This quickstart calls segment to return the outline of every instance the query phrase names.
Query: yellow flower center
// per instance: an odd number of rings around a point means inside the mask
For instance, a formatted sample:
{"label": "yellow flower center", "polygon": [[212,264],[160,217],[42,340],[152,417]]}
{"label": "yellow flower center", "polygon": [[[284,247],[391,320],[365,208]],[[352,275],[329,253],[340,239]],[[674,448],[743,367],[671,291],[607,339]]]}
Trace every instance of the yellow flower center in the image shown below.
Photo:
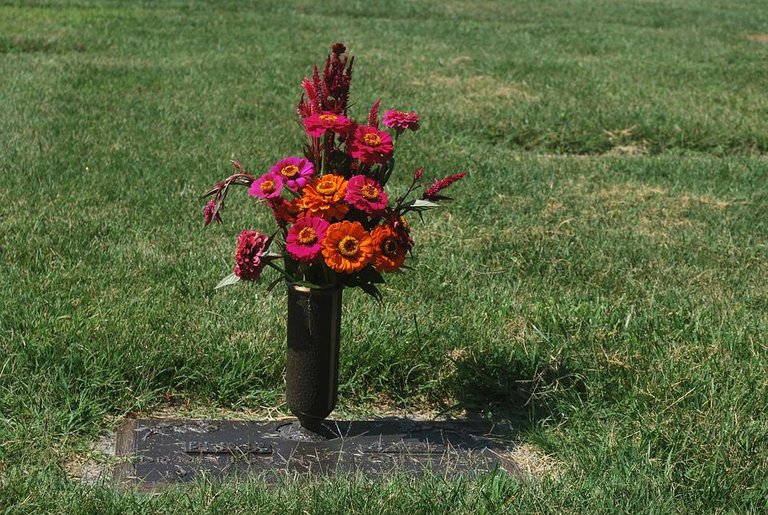
{"label": "yellow flower center", "polygon": [[318,184],[316,188],[319,193],[323,195],[332,195],[337,191],[338,187],[335,181],[331,180],[321,180]]}
{"label": "yellow flower center", "polygon": [[367,133],[363,136],[363,140],[366,145],[373,147],[375,147],[381,144],[381,137],[374,133]]}
{"label": "yellow flower center", "polygon": [[397,256],[399,246],[397,240],[393,238],[389,238],[384,241],[382,246],[382,250],[385,255],[389,257],[393,257]]}
{"label": "yellow flower center", "polygon": [[356,256],[359,251],[359,243],[357,239],[351,236],[347,235],[339,242],[337,247],[339,251],[343,256],[348,257],[352,257]]}
{"label": "yellow flower center", "polygon": [[289,178],[289,179],[294,177],[299,173],[299,169],[297,166],[293,165],[287,165],[281,169],[281,174],[285,177]]}
{"label": "yellow flower center", "polygon": [[362,196],[369,200],[375,200],[379,199],[380,195],[380,191],[376,186],[369,184],[364,184],[361,189]]}
{"label": "yellow flower center", "polygon": [[325,122],[332,122],[336,121],[338,117],[336,115],[330,114],[324,114],[319,116],[319,119]]}
{"label": "yellow flower center", "polygon": [[260,188],[263,193],[268,194],[273,193],[275,190],[275,185],[273,181],[269,180],[265,180],[260,184]]}
{"label": "yellow flower center", "polygon": [[317,233],[313,228],[309,227],[303,227],[299,232],[297,238],[299,242],[304,245],[314,244],[317,240]]}

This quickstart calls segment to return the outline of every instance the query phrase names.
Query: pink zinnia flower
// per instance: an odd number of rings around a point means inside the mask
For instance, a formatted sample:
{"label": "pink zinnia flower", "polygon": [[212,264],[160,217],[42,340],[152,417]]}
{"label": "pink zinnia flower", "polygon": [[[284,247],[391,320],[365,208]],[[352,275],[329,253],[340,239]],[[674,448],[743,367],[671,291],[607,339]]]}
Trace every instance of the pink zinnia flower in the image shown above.
{"label": "pink zinnia flower", "polygon": [[290,229],[286,237],[286,250],[293,257],[299,261],[306,263],[310,262],[316,258],[321,251],[322,247],[322,243],[325,238],[327,230],[330,224],[321,218],[310,216],[304,216],[297,219],[296,223]]}
{"label": "pink zinnia flower", "polygon": [[420,120],[418,114],[415,112],[406,112],[394,110],[389,110],[384,113],[383,122],[385,126],[395,129],[399,133],[401,133],[408,129],[415,131],[419,129],[419,124]]}
{"label": "pink zinnia flower", "polygon": [[350,178],[347,184],[347,189],[345,197],[345,201],[356,208],[368,214],[373,214],[382,211],[387,207],[388,201],[388,196],[383,190],[382,186],[375,180],[362,175],[357,175]]}
{"label": "pink zinnia flower", "polygon": [[348,141],[348,150],[351,156],[360,160],[365,164],[383,163],[387,161],[393,152],[392,138],[385,132],[370,126],[360,126],[355,130],[354,137]]}
{"label": "pink zinnia flower", "polygon": [[309,177],[313,176],[315,172],[312,162],[305,158],[297,157],[287,157],[277,163],[271,168],[269,173],[275,177],[280,178],[285,187],[292,191],[297,191],[306,185]]}
{"label": "pink zinnia flower", "polygon": [[250,195],[259,197],[265,199],[269,199],[278,197],[282,189],[283,181],[281,177],[267,173],[255,180],[251,185],[249,191]]}
{"label": "pink zinnia flower", "polygon": [[265,251],[268,240],[268,236],[257,231],[247,230],[239,234],[235,254],[235,259],[236,265],[233,273],[243,280],[257,281],[266,263],[260,258]]}
{"label": "pink zinnia flower", "polygon": [[309,135],[315,138],[320,138],[328,129],[338,134],[345,134],[353,123],[345,116],[330,112],[324,112],[311,115],[303,119],[306,131]]}

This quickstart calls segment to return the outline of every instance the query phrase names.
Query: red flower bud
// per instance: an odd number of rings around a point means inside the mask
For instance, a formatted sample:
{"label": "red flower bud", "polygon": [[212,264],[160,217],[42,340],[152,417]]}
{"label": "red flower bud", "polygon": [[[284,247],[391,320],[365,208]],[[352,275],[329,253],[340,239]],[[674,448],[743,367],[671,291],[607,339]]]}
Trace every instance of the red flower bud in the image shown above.
{"label": "red flower bud", "polygon": [[206,205],[203,210],[204,216],[204,225],[206,226],[214,220],[218,223],[222,223],[221,216],[216,208],[216,204],[214,200],[210,200]]}

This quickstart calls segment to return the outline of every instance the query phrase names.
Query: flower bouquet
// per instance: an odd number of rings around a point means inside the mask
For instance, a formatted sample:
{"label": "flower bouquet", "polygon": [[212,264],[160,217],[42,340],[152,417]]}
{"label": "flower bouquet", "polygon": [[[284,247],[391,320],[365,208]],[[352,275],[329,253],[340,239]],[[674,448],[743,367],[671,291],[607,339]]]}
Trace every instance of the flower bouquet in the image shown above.
{"label": "flower bouquet", "polygon": [[243,281],[259,281],[266,267],[276,270],[279,275],[267,286],[270,290],[284,279],[288,286],[288,324],[287,403],[304,427],[316,427],[335,407],[338,370],[338,348],[342,288],[358,287],[378,300],[382,298],[377,285],[385,282],[381,274],[399,271],[414,247],[406,217],[436,206],[439,201],[448,200],[443,191],[466,174],[460,173],[435,181],[416,196],[422,182],[423,168],[416,169],[409,187],[400,195],[392,199],[385,189],[395,167],[394,151],[399,137],[405,132],[418,130],[420,121],[417,113],[388,110],[379,121],[379,100],[374,103],[363,123],[356,122],[347,112],[354,57],[349,57],[343,44],[336,43],[321,72],[315,64],[312,75],[302,80],[303,94],[296,108],[308,140],[302,155],[282,158],[263,175],[251,174],[239,162],[233,162],[236,173],[215,185],[203,198],[213,196],[204,209],[205,226],[214,221],[221,223],[221,213],[231,185],[243,186],[271,211],[277,226],[271,234],[250,230],[242,231],[237,240],[234,272],[220,282],[216,288]]}

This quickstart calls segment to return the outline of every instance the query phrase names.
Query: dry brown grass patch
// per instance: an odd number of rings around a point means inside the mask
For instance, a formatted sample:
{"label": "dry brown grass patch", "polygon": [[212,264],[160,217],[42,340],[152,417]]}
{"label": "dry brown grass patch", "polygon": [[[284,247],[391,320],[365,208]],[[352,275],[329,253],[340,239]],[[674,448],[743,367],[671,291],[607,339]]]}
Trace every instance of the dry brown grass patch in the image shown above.
{"label": "dry brown grass patch", "polygon": [[533,96],[525,91],[522,86],[513,82],[504,81],[490,75],[477,75],[466,77],[456,76],[434,75],[429,78],[431,83],[445,89],[449,89],[454,92],[474,99],[487,98],[495,99],[502,98],[512,98],[529,99]]}
{"label": "dry brown grass patch", "polygon": [[536,478],[551,477],[553,478],[559,476],[563,469],[563,464],[558,461],[551,456],[544,453],[539,449],[531,444],[522,443],[515,446],[512,451],[505,453],[508,458],[519,466],[524,476]]}
{"label": "dry brown grass patch", "polygon": [[[466,77],[457,75],[434,74],[422,77],[412,82],[413,86],[434,88],[436,94],[441,98],[450,99],[451,104],[459,104],[461,108],[472,113],[485,112],[511,106],[515,103],[535,101],[537,97],[530,93],[523,84],[511,81],[507,81],[491,75],[475,75]],[[456,57],[457,63],[461,63],[462,56]]]}
{"label": "dry brown grass patch", "polygon": [[72,455],[64,464],[64,469],[68,476],[79,480],[87,484],[93,484],[111,478],[112,468],[119,460],[115,455],[115,437],[114,433],[110,433],[95,440],[88,451]]}
{"label": "dry brown grass patch", "polygon": [[754,33],[752,34],[748,34],[747,37],[749,40],[761,43],[768,43],[768,33]]}
{"label": "dry brown grass patch", "polygon": [[509,16],[518,10],[505,3],[499,4],[498,2],[484,1],[467,2],[465,1],[456,1],[443,4],[443,8],[446,12],[457,15],[465,15],[470,17],[474,17],[481,13],[483,19],[492,19]]}
{"label": "dry brown grass patch", "polygon": [[[576,217],[585,216],[591,219],[626,219],[625,224],[629,231],[657,240],[661,243],[670,241],[683,231],[703,231],[707,224],[695,211],[702,208],[720,212],[738,203],[709,194],[672,194],[662,187],[635,183],[611,184],[595,191],[581,193],[587,200]],[[548,206],[542,213],[546,220],[553,211]],[[587,188],[585,184],[578,183],[573,186],[574,191]],[[548,225],[553,229],[554,219]]]}
{"label": "dry brown grass patch", "polygon": [[606,151],[606,155],[617,156],[641,156],[647,154],[647,150],[645,145],[639,144],[630,144],[628,145],[617,145],[613,147],[607,152]]}

